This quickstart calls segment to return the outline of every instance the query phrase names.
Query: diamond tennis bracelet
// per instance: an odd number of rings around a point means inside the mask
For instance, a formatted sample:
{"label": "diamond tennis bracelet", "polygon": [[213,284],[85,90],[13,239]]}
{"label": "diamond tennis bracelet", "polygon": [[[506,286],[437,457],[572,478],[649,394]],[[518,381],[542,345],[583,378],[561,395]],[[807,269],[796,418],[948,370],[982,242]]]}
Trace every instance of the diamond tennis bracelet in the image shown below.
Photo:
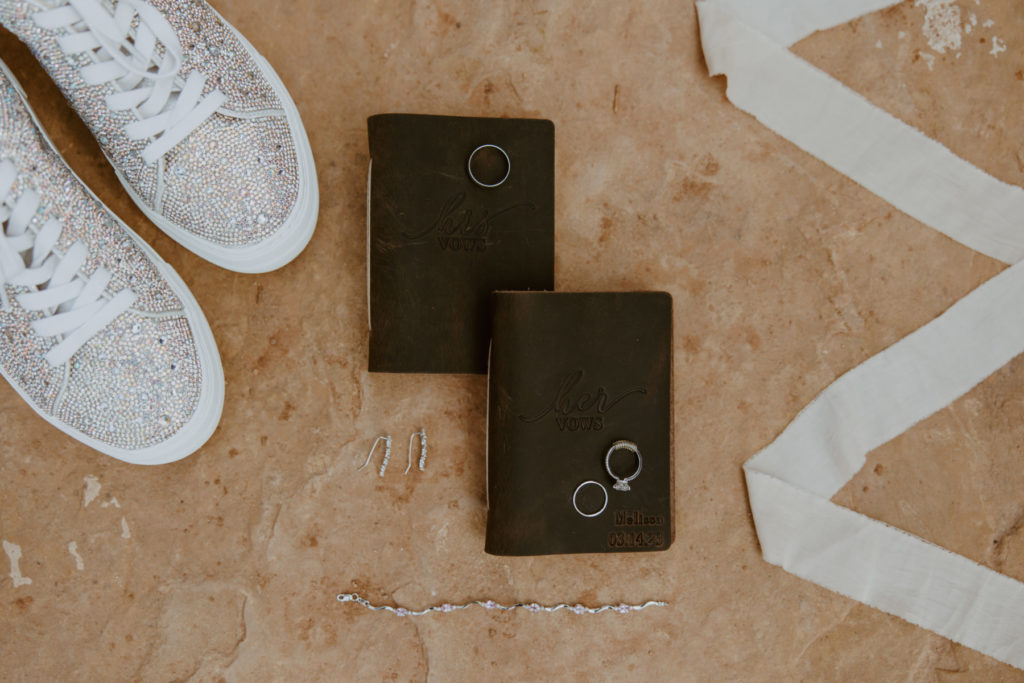
{"label": "diamond tennis bracelet", "polygon": [[589,607],[579,604],[571,605],[564,603],[547,606],[536,603],[519,603],[504,605],[493,600],[477,601],[459,605],[448,603],[429,607],[419,610],[413,610],[403,607],[393,607],[389,605],[374,605],[356,593],[342,593],[337,595],[338,602],[355,602],[372,611],[387,611],[399,616],[421,616],[433,612],[448,613],[477,606],[490,610],[510,611],[519,608],[532,612],[554,612],[565,609],[575,614],[595,614],[609,610],[622,614],[638,611],[653,606],[668,606],[666,601],[648,601],[639,605],[620,604],[616,605],[605,605],[598,607]]}

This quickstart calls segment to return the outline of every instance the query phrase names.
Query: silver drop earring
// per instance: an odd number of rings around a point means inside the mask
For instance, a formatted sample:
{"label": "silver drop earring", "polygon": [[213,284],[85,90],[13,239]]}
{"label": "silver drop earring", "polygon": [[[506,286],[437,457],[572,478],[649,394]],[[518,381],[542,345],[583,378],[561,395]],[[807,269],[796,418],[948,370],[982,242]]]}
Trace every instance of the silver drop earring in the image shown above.
{"label": "silver drop earring", "polygon": [[392,439],[390,435],[381,435],[376,438],[364,464],[356,470],[359,471],[366,467],[370,462],[377,446],[383,440],[385,443],[385,453],[379,471],[379,476],[383,476],[390,459],[391,451]]}
{"label": "silver drop earring", "polygon": [[419,471],[424,471],[427,453],[427,444],[425,430],[421,428],[418,432],[414,432],[410,436],[407,467],[404,474],[408,474],[412,466],[412,452],[413,442],[417,434],[420,438],[420,455],[418,463],[418,467]]}

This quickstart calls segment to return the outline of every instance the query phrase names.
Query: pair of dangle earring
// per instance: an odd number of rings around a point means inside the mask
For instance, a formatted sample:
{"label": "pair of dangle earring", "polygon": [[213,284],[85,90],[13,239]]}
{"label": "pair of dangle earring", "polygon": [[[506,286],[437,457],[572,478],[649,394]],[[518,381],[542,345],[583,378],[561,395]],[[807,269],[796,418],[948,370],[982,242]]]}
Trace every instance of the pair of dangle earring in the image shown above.
{"label": "pair of dangle earring", "polygon": [[[424,472],[427,454],[427,442],[425,428],[415,432],[410,435],[407,466],[403,474],[408,474],[412,467],[413,443],[418,436],[420,440],[420,454],[418,462],[418,470]],[[392,439],[390,435],[381,435],[376,438],[373,444],[365,462],[357,471],[361,470],[368,466],[378,445],[383,441],[385,445],[385,452],[379,470],[379,476],[383,476],[386,470],[390,460],[392,444]]]}

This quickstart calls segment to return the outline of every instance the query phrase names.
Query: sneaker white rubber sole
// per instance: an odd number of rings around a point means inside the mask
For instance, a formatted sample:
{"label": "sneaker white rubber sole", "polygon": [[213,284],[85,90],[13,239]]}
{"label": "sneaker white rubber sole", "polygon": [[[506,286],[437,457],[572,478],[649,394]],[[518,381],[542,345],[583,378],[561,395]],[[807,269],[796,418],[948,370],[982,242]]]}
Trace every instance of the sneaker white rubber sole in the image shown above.
{"label": "sneaker white rubber sole", "polygon": [[89,195],[111,215],[115,217],[135,243],[151,260],[182,303],[185,313],[189,320],[202,374],[199,399],[192,417],[173,437],[148,448],[131,450],[114,447],[57,420],[40,409],[11,379],[0,367],[0,373],[23,399],[46,421],[66,434],[98,451],[114,458],[131,464],[150,465],[164,464],[182,459],[193,453],[206,443],[216,429],[222,414],[225,389],[224,376],[220,358],[211,329],[196,300],[180,277],[152,248],[121,221],[81,180],[59,153],[32,109],[20,84],[4,63],[0,60],[0,69],[13,85],[45,142]]}
{"label": "sneaker white rubber sole", "polygon": [[290,262],[302,252],[312,237],[318,219],[319,195],[314,160],[306,132],[297,109],[283,83],[270,64],[233,25],[226,21],[215,9],[211,8],[216,16],[229,28],[258,66],[281,103],[292,135],[298,166],[298,196],[285,222],[267,239],[257,244],[241,247],[228,247],[215,244],[184,229],[155,212],[144,203],[115,166],[116,175],[130,196],[150,221],[180,244],[199,256],[225,269],[245,273],[265,273],[279,268]]}

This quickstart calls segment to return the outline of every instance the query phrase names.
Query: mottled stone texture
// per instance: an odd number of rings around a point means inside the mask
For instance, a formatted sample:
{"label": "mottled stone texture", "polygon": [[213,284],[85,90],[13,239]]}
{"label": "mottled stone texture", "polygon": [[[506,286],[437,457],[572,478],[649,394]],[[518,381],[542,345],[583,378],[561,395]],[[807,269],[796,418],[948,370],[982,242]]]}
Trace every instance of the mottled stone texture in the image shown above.
{"label": "mottled stone texture", "polygon": [[[1002,267],[907,217],[768,130],[724,100],[724,80],[707,78],[691,1],[502,3],[465,0],[378,2],[221,0],[216,6],[268,57],[290,88],[307,126],[319,168],[322,203],[319,230],[299,260],[269,276],[236,275],[201,261],[150,226],[126,196],[93,141],[27,52],[9,34],[0,35],[0,56],[14,69],[60,149],[89,185],[181,272],[209,317],[224,360],[228,390],[222,426],[203,450],[181,463],[152,469],[126,465],[89,451],[46,425],[5,386],[0,386],[0,538],[21,548],[17,583],[0,555],[0,678],[18,680],[639,680],[1016,680],[1021,672],[792,576],[761,561],[740,467],[831,380],[926,322]],[[367,115],[387,111],[552,118],[557,126],[557,286],[564,290],[666,289],[674,295],[676,323],[675,410],[676,543],[664,554],[503,559],[484,555],[484,378],[367,374],[364,217]],[[795,51],[1002,180],[1024,185],[1024,14],[1017,0],[958,0],[979,19],[959,51],[931,57],[922,29],[926,9],[907,3],[802,41]],[[836,500],[1024,580],[1024,468],[1024,362],[1017,359],[958,402],[876,452]],[[672,605],[626,616],[465,612],[406,620],[334,602],[337,592],[355,590],[372,600],[414,606],[479,598],[596,603],[668,599]],[[375,435],[392,432],[398,466],[381,479],[368,469],[356,473]],[[431,444],[426,472],[402,477],[408,433],[424,426]],[[1008,50],[991,56],[994,35]]]}

